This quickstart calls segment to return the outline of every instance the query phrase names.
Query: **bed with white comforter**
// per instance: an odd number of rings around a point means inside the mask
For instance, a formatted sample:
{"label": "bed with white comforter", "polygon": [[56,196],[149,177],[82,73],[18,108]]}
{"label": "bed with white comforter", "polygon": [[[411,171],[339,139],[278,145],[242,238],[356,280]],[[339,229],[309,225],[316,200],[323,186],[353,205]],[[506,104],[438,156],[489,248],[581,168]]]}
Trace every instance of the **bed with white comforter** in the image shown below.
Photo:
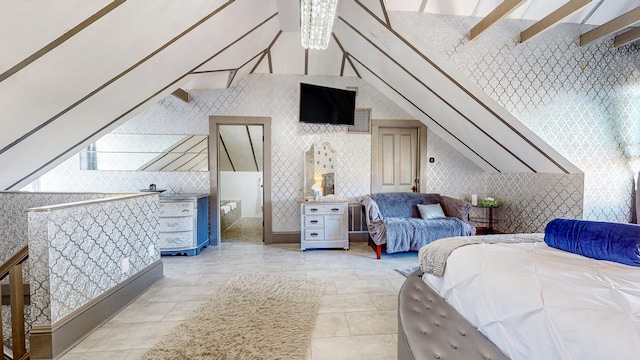
{"label": "bed with white comforter", "polygon": [[422,278],[462,315],[512,359],[540,360],[561,359],[592,360],[611,359],[640,359],[640,268],[608,261],[598,260],[549,247],[542,240],[545,234],[530,234],[537,242],[514,243],[474,244],[456,248],[448,258],[443,278],[425,273]]}

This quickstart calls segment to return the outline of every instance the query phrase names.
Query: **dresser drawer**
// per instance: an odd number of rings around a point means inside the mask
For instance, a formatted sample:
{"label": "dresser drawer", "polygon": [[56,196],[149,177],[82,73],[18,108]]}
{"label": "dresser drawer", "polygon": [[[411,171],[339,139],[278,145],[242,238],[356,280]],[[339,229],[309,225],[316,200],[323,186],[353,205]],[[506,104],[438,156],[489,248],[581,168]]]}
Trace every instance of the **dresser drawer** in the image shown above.
{"label": "dresser drawer", "polygon": [[304,215],[323,214],[344,214],[347,208],[346,204],[308,204],[304,206]]}
{"label": "dresser drawer", "polygon": [[178,248],[190,247],[194,246],[194,235],[193,231],[187,231],[183,232],[161,233],[159,235],[159,245],[161,249]]}
{"label": "dresser drawer", "polygon": [[324,229],[320,228],[316,229],[305,229],[304,234],[305,232],[305,240],[309,241],[316,240],[324,240]]}
{"label": "dresser drawer", "polygon": [[160,217],[159,220],[159,228],[160,232],[186,231],[190,231],[193,230],[194,221],[194,217],[186,217],[164,218]]}
{"label": "dresser drawer", "polygon": [[322,226],[324,225],[324,216],[320,215],[308,215],[304,217],[304,223],[305,227]]}
{"label": "dresser drawer", "polygon": [[159,202],[159,215],[171,217],[172,216],[192,216],[194,212],[194,203],[191,201],[178,201],[174,202]]}
{"label": "dresser drawer", "polygon": [[324,211],[324,205],[315,204],[313,205],[306,205],[303,207],[303,211],[304,215],[322,214]]}

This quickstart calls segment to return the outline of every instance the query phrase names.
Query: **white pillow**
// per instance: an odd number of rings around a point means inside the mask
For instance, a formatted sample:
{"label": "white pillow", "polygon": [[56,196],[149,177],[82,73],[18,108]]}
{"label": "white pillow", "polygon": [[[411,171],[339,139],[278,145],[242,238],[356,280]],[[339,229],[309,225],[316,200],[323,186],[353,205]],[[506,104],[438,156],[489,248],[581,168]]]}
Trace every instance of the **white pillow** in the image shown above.
{"label": "white pillow", "polygon": [[422,219],[427,219],[425,220],[433,219],[437,219],[446,218],[443,210],[440,204],[436,203],[437,204],[426,204],[428,205],[420,204],[417,205],[419,211]]}

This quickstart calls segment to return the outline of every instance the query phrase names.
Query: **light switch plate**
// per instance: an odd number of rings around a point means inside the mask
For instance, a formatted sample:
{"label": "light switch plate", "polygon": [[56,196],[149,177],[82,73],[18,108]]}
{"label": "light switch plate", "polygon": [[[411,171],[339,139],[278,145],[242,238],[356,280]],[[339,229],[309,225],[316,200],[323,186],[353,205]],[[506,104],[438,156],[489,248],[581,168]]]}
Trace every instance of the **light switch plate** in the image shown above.
{"label": "light switch plate", "polygon": [[128,273],[130,269],[130,264],[129,259],[130,258],[126,257],[122,259],[121,264],[121,270],[123,274]]}

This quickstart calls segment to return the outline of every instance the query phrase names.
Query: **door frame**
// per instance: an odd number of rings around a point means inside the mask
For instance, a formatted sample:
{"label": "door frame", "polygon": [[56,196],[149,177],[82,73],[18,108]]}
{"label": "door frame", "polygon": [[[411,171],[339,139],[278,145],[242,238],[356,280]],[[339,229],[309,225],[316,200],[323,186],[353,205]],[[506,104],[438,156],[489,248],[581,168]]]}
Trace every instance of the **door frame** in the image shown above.
{"label": "door frame", "polygon": [[426,189],[427,161],[427,126],[418,120],[377,120],[373,119],[371,129],[371,186],[370,184],[372,194],[380,190],[374,182],[380,175],[377,171],[379,159],[378,157],[379,143],[379,134],[380,128],[416,128],[418,132],[418,139],[417,162],[416,162],[418,178],[420,179],[420,183],[418,191],[424,193]]}
{"label": "door frame", "polygon": [[218,151],[219,125],[263,125],[263,131],[263,230],[263,238],[264,244],[272,244],[272,220],[271,179],[271,117],[233,116],[209,116],[209,160],[210,182],[210,194],[209,198],[210,212],[211,236],[213,236],[215,231],[215,236],[211,243],[216,246],[220,244],[221,235],[220,228],[220,195],[218,163]]}

